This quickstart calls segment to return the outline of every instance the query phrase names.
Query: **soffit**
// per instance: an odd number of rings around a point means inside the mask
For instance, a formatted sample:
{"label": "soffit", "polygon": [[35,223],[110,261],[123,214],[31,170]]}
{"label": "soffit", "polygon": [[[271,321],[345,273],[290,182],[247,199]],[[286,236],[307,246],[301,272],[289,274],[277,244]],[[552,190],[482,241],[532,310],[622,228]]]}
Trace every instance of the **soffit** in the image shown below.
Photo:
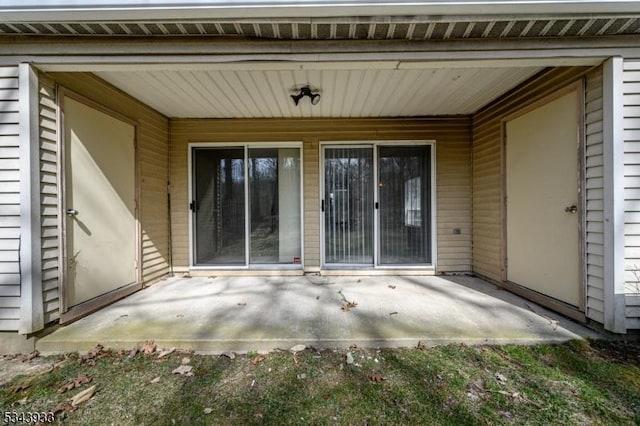
{"label": "soffit", "polygon": [[584,37],[639,34],[640,30],[640,18],[637,14],[625,15],[602,14],[598,15],[569,15],[530,17],[487,16],[473,17],[411,16],[312,18],[301,19],[297,18],[192,20],[177,21],[173,20],[123,20],[19,21],[3,20],[0,24],[0,34],[13,35],[109,36],[143,37],[148,36],[183,36],[245,37],[252,38],[286,40],[429,40],[530,38]]}
{"label": "soffit", "polygon": [[[473,113],[497,97],[543,69],[537,66],[528,67],[478,68],[382,69],[364,67],[353,69],[226,69],[197,69],[142,71],[97,71],[96,75],[169,117],[226,118],[369,117],[405,117],[466,114]],[[298,87],[308,84],[321,93],[319,105],[312,106],[306,97],[296,107],[290,96]]]}

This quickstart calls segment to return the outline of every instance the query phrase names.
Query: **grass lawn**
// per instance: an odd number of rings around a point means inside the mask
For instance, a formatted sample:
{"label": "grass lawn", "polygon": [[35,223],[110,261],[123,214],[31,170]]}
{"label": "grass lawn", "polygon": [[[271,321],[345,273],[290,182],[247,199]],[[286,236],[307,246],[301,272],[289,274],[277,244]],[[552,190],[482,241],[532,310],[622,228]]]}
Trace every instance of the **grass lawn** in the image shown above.
{"label": "grass lawn", "polygon": [[[421,424],[466,425],[477,424],[640,425],[640,342],[575,341],[560,345],[518,346],[476,346],[454,345],[433,348],[324,350],[307,349],[294,355],[288,351],[276,351],[263,356],[253,353],[233,357],[196,355],[177,351],[159,358],[159,350],[147,345],[147,353],[93,351],[89,356],[75,354],[46,358],[53,366],[51,371],[30,376],[18,376],[0,388],[0,406],[6,411],[18,413],[56,411],[56,423],[86,425],[295,424]],[[93,397],[72,407],[68,400],[95,385]],[[192,374],[172,374],[181,364],[183,372]]]}

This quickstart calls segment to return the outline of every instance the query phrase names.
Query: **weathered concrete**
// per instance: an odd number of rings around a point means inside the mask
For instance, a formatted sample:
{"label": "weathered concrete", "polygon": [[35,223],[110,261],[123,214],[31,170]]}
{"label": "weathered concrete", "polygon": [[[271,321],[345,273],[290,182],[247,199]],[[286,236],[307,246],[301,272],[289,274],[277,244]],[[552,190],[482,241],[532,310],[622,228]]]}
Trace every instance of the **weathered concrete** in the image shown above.
{"label": "weathered concrete", "polygon": [[[597,333],[479,279],[470,277],[314,277],[255,277],[171,278],[139,292],[74,323],[59,329],[38,341],[36,347],[42,352],[87,350],[99,343],[111,348],[130,348],[137,343],[153,338],[161,347],[176,347],[211,353],[233,350],[239,352],[277,348],[288,348],[299,343],[317,347],[347,347],[353,344],[366,347],[399,346],[415,346],[420,339],[428,345],[462,342],[470,344],[491,343],[521,343],[558,342],[583,337],[597,337]],[[357,302],[356,307],[346,312],[340,309],[345,300]]]}

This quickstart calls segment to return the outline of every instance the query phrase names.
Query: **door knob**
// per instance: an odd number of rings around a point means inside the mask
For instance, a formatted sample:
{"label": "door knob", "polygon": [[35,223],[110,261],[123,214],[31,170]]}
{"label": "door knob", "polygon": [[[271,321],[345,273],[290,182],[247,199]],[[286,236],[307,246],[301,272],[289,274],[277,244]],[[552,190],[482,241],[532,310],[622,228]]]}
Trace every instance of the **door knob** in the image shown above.
{"label": "door knob", "polygon": [[572,205],[572,206],[565,207],[564,211],[568,213],[572,213],[573,214],[577,212],[577,210],[578,210],[576,205]]}
{"label": "door knob", "polygon": [[67,209],[66,212],[67,215],[70,216],[77,216],[79,213],[79,211],[75,209]]}

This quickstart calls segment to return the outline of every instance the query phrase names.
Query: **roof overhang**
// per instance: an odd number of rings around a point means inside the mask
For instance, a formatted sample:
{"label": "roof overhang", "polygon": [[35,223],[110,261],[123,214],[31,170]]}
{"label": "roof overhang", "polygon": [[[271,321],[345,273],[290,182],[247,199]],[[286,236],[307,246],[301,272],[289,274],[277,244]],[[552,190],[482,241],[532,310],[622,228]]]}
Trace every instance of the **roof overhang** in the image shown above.
{"label": "roof overhang", "polygon": [[461,15],[498,15],[515,17],[584,14],[640,14],[640,2],[632,0],[562,0],[558,1],[540,0],[445,0],[423,1],[399,0],[394,1],[376,0],[361,1],[355,0],[301,0],[297,1],[281,0],[243,0],[239,1],[205,0],[194,0],[183,2],[172,0],[158,0],[152,1],[130,0],[61,1],[51,0],[0,0],[0,20],[11,22],[59,22],[80,20],[89,22],[111,20],[180,20],[213,19],[290,18],[305,18],[363,16],[425,16],[434,18]]}

